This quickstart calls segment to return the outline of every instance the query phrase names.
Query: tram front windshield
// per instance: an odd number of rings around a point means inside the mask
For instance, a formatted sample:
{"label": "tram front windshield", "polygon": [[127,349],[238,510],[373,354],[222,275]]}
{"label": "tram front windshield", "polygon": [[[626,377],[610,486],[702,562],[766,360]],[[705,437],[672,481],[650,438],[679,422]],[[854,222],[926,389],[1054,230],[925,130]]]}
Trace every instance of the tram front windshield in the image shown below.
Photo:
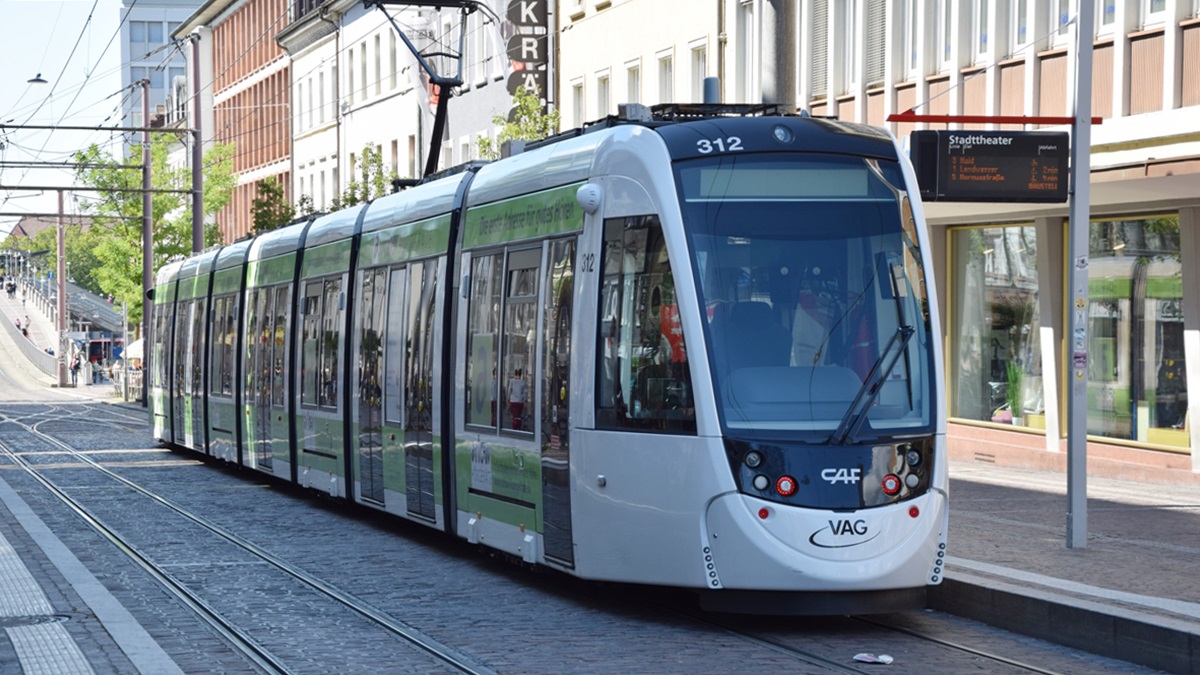
{"label": "tram front windshield", "polygon": [[677,163],[676,174],[683,204],[683,217],[705,321],[708,353],[721,420],[727,432],[741,436],[809,438],[812,442],[852,443],[932,431],[934,386],[927,301],[916,233],[899,166],[894,162],[835,155],[729,154]]}

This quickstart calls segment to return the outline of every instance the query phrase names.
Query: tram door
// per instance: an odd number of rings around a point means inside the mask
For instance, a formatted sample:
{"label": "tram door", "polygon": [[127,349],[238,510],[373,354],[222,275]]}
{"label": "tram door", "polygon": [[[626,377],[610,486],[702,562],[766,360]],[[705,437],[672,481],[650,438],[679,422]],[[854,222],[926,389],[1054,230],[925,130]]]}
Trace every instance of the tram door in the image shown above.
{"label": "tram door", "polygon": [[204,401],[205,391],[203,379],[203,356],[206,352],[205,331],[207,324],[207,299],[201,298],[193,301],[191,308],[192,317],[191,322],[192,334],[189,339],[190,379],[191,377],[190,390],[191,399],[189,405],[191,417],[191,427],[189,431],[190,447],[208,454],[211,450],[206,446],[204,411]]}
{"label": "tram door", "polygon": [[406,317],[406,322],[400,318],[389,318],[389,324],[396,329],[403,323],[406,331],[404,342],[404,447],[406,508],[408,513],[432,520],[435,516],[435,488],[433,426],[433,378],[436,296],[439,261],[431,259],[421,262],[413,262],[408,266],[407,303],[400,300],[404,274],[400,271],[393,276],[392,291],[397,294],[389,310],[389,317]]}
{"label": "tram door", "polygon": [[545,290],[547,300],[544,318],[542,425],[541,449],[544,532],[544,548],[547,556],[569,564],[573,564],[573,545],[570,491],[570,420],[571,374],[570,370],[572,305],[576,239],[550,242]]}
{"label": "tram door", "polygon": [[268,471],[272,470],[271,433],[272,367],[272,355],[275,342],[272,329],[273,295],[272,289],[266,288],[252,292],[248,302],[251,311],[248,320],[247,339],[250,353],[249,394],[247,398],[252,408],[250,455],[247,464]]}
{"label": "tram door", "polygon": [[191,333],[188,329],[191,302],[176,304],[173,348],[173,372],[170,396],[172,400],[173,426],[172,441],[181,445],[185,444],[186,419],[187,420],[184,402],[190,395],[190,387],[189,360],[187,356],[187,343]]}
{"label": "tram door", "polygon": [[364,271],[361,281],[362,310],[360,332],[358,336],[359,353],[357,378],[358,382],[357,418],[358,478],[362,499],[384,504],[384,495],[382,407],[384,370],[384,344],[383,346],[386,269],[381,268]]}

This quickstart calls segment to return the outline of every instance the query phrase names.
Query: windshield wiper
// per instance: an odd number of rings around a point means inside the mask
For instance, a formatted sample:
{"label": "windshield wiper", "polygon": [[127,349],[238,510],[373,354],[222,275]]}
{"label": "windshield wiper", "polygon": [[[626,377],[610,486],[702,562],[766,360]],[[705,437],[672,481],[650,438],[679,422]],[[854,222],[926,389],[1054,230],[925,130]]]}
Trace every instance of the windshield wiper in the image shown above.
{"label": "windshield wiper", "polygon": [[830,444],[837,445],[845,444],[849,439],[854,438],[865,421],[869,410],[884,383],[905,350],[908,343],[915,333],[913,326],[901,325],[894,334],[873,366],[837,428],[830,438]]}

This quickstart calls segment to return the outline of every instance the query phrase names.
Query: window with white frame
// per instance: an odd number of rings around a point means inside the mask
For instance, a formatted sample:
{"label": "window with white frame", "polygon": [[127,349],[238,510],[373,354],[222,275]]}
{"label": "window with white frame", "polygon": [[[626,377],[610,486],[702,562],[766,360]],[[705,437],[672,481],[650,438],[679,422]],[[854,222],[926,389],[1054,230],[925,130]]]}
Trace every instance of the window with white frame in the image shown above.
{"label": "window with white frame", "polygon": [[307,104],[305,108],[306,126],[311,128],[314,124],[314,87],[313,78],[309,76],[307,83]]}
{"label": "window with white frame", "polygon": [[572,125],[575,128],[581,128],[583,124],[584,103],[585,104],[583,81],[579,80],[571,82],[572,104],[572,112],[573,116]]}
{"label": "window with white frame", "polygon": [[1015,54],[1029,43],[1030,38],[1029,31],[1029,0],[1013,0],[1009,5],[1010,45],[1011,49],[1010,55]]}
{"label": "window with white frame", "polygon": [[369,89],[368,70],[368,63],[367,44],[364,40],[360,45],[360,99],[366,101]]}
{"label": "window with white frame", "polygon": [[811,74],[810,86],[812,99],[822,99],[828,97],[828,6],[829,0],[814,0],[812,6],[812,18],[809,34]]}
{"label": "window with white frame", "polygon": [[937,61],[941,66],[940,70],[944,72],[953,66],[953,53],[952,41],[954,33],[953,22],[954,18],[953,5],[953,0],[936,0],[936,14],[937,23],[936,34]]}
{"label": "window with white frame", "polygon": [[640,103],[640,92],[641,88],[640,75],[640,64],[637,62],[626,63],[626,102],[631,103]]}
{"label": "window with white frame", "polygon": [[972,23],[973,51],[976,62],[985,61],[989,50],[989,0],[972,0]]}
{"label": "window with white frame", "polygon": [[347,49],[347,59],[348,59],[346,71],[347,77],[347,99],[348,103],[353,104],[355,99],[355,84],[354,80],[355,74],[355,67],[354,48]]}
{"label": "window with white frame", "polygon": [[1064,47],[1068,45],[1070,38],[1070,25],[1072,17],[1072,0],[1050,0],[1047,4],[1048,17],[1049,21],[1048,28],[1051,32],[1051,46],[1056,47]]}
{"label": "window with white frame", "polygon": [[398,67],[397,56],[397,40],[394,30],[389,30],[388,34],[389,38],[389,89],[394,90],[398,87],[397,78],[397,71]]}
{"label": "window with white frame", "polygon": [[903,71],[906,80],[913,80],[916,76],[920,43],[918,39],[918,32],[920,21],[916,13],[917,0],[901,0],[902,5],[900,19],[903,23],[902,32],[902,47]]}
{"label": "window with white frame", "polygon": [[1116,23],[1116,0],[1097,0],[1096,7],[1096,24],[1099,28],[1099,32],[1108,33],[1112,32]]}
{"label": "window with white frame", "polygon": [[846,93],[858,85],[858,61],[859,57],[858,34],[856,23],[858,0],[834,0],[834,27],[837,47],[838,93]]}
{"label": "window with white frame", "polygon": [[381,46],[381,36],[376,34],[373,41],[374,53],[374,60],[373,64],[375,77],[374,82],[374,94],[377,96],[381,94],[382,80],[381,57],[382,53]]}
{"label": "window with white frame", "polygon": [[1139,4],[1139,12],[1141,24],[1143,28],[1160,26],[1165,22],[1166,16],[1167,0],[1138,0]]}
{"label": "window with white frame", "polygon": [[323,125],[326,120],[326,107],[325,74],[323,69],[318,74],[318,122]]}
{"label": "window with white frame", "polygon": [[304,85],[303,81],[296,84],[295,113],[295,117],[297,130],[303,131],[304,127],[304,111],[301,102],[303,101]]}
{"label": "window with white frame", "polygon": [[867,86],[882,85],[885,79],[886,51],[887,42],[886,35],[887,4],[885,0],[867,0],[865,22],[865,74]]}
{"label": "window with white frame", "polygon": [[606,70],[596,74],[596,95],[595,97],[596,109],[595,119],[599,119],[608,115],[610,111],[610,78],[609,71]]}
{"label": "window with white frame", "polygon": [[[755,4],[750,0],[744,0],[738,5],[736,19],[736,49],[735,56],[736,62],[735,95],[739,101],[748,102],[755,100],[756,82],[755,73],[759,55],[757,43],[757,23],[755,19]],[[819,34],[824,39],[825,30],[822,22],[814,35]],[[814,0],[814,6],[824,6],[829,0]]]}
{"label": "window with white frame", "polygon": [[660,53],[657,58],[658,68],[658,91],[660,103],[669,103],[674,102],[674,85],[673,56],[669,53]]}
{"label": "window with white frame", "polygon": [[690,49],[692,97],[692,102],[699,102],[703,101],[704,91],[704,80],[707,75],[707,50],[706,45],[701,44]]}

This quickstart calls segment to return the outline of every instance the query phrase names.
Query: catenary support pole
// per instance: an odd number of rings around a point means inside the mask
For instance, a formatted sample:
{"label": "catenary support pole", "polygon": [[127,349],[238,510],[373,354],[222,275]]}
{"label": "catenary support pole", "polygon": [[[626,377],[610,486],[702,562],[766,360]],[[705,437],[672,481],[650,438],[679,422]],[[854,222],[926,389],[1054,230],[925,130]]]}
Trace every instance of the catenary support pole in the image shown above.
{"label": "catenary support pole", "polygon": [[63,221],[64,205],[64,192],[60,188],[57,192],[58,204],[58,212],[56,227],[57,264],[56,268],[57,296],[56,328],[58,337],[57,342],[57,360],[58,384],[61,389],[67,385],[67,314],[65,264],[65,226]]}
{"label": "catenary support pole", "polygon": [[197,32],[191,36],[191,50],[192,69],[191,84],[191,100],[189,114],[192,130],[192,237],[193,253],[200,253],[204,248],[203,177],[203,157],[201,141],[201,99],[200,76],[200,36]]}
{"label": "catenary support pole", "polygon": [[[143,251],[142,290],[142,335],[143,343],[142,374],[142,402],[144,408],[148,405],[148,385],[152,351],[148,345],[151,303],[147,296],[152,284],[153,246],[152,231],[151,154],[150,135],[148,130],[142,132],[142,145],[143,219],[142,244]],[[143,125],[148,124],[150,107],[149,98],[149,79],[140,80],[142,88],[142,103]]]}
{"label": "catenary support pole", "polygon": [[1076,0],[1074,79],[1074,120],[1072,124],[1069,213],[1069,295],[1071,299],[1068,340],[1070,358],[1069,369],[1067,443],[1067,491],[1068,499],[1066,544],[1068,548],[1085,548],[1087,537],[1087,403],[1088,365],[1088,278],[1089,254],[1091,109],[1094,20],[1094,4],[1092,0]]}

